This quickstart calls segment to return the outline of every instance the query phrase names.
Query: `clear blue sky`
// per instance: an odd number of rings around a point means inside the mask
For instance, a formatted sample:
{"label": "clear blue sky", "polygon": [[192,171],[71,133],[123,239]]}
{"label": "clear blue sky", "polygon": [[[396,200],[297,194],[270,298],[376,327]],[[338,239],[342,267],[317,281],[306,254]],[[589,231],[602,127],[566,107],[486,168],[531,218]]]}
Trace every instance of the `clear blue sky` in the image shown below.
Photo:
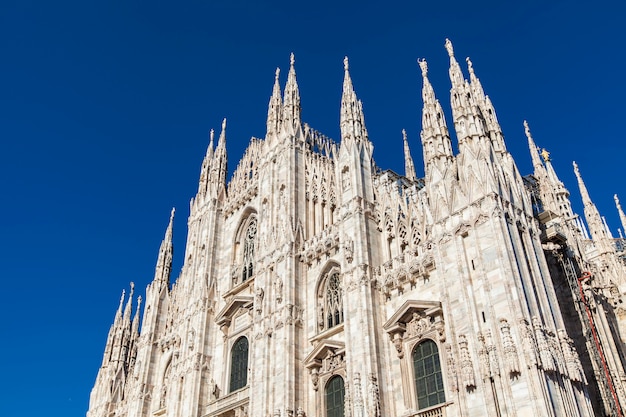
{"label": "clear blue sky", "polygon": [[576,211],[583,213],[570,161],[577,160],[593,199],[615,232],[619,224],[611,196],[618,192],[626,204],[626,188],[623,183],[626,39],[624,2],[537,1],[366,1],[334,2],[323,0],[307,3],[295,1],[66,1],[6,0],[0,4],[0,176],[2,231],[0,245],[3,280],[0,307],[0,373],[4,382],[0,404],[0,416],[84,416],[121,290],[134,280],[140,294],[152,278],[158,249],[172,205],[178,208],[175,224],[175,271],[180,271],[189,199],[194,195],[209,128],[219,128],[222,117],[228,117],[227,144],[231,173],[251,136],[264,136],[266,111],[276,66],[281,66],[284,84],[290,51],[295,53],[304,121],[337,140],[344,54],[349,56],[352,77],[364,111],[378,166],[403,171],[401,129],[406,128],[419,173],[423,173],[420,144],[421,76],[415,59],[422,56],[429,61],[430,78],[450,122],[448,60],[443,39],[452,39],[459,62],[469,56],[496,109],[509,147],[524,175],[532,171],[522,121],[528,119],[537,144],[550,150],[559,175],[571,192]]}

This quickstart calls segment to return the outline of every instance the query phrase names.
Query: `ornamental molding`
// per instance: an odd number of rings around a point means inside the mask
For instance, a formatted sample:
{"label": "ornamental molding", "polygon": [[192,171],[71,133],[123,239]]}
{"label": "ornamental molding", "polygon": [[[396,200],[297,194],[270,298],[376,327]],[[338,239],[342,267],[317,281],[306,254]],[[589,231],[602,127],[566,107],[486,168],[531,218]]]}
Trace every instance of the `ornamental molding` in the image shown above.
{"label": "ornamental molding", "polygon": [[391,317],[382,327],[388,334],[397,351],[399,358],[404,357],[403,346],[404,339],[419,339],[427,335],[432,335],[440,342],[445,342],[445,335],[444,328],[443,313],[440,302],[413,300],[407,300]]}

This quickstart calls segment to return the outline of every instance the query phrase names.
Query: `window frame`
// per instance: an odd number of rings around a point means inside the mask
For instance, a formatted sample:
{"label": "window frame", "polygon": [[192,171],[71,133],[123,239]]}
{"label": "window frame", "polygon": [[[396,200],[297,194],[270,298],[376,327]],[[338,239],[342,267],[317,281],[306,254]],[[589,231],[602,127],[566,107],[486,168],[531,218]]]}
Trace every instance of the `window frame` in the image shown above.
{"label": "window frame", "polygon": [[[250,342],[245,335],[240,335],[234,342],[230,348],[229,353],[229,361],[228,386],[228,394],[235,392],[248,386],[248,375],[250,347]],[[239,373],[244,373],[244,384],[233,388],[234,383],[233,378],[234,366],[239,364],[235,363],[237,359],[243,359],[241,358],[235,358],[235,350],[244,338],[246,342],[246,346],[245,365]]]}
{"label": "window frame", "polygon": [[[411,350],[410,361],[412,373],[413,392],[416,403],[416,409],[421,411],[422,410],[442,405],[446,403],[446,390],[444,374],[444,370],[441,359],[439,345],[436,341],[429,337],[423,337],[418,340],[412,345]],[[438,396],[443,396],[443,398],[432,404],[428,403],[422,404],[420,401],[420,396],[416,363],[415,357],[418,348],[426,344],[432,344],[435,350],[435,352],[421,359],[424,361],[428,358],[436,355],[436,360],[438,363],[438,372],[436,371],[428,375],[423,376],[422,379],[426,381],[429,376],[436,375],[438,373],[440,377],[441,389],[435,391],[429,394],[427,393],[425,400],[430,402],[429,397],[436,394]]]}

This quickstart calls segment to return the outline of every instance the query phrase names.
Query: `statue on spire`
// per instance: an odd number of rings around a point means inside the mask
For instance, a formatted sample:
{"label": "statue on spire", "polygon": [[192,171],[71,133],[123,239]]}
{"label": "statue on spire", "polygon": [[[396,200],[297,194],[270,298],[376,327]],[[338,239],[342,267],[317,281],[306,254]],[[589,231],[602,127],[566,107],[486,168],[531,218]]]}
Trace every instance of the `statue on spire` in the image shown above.
{"label": "statue on spire", "polygon": [[451,58],[454,57],[454,52],[453,47],[451,41],[447,38],[446,37],[445,43],[445,47],[448,53]]}
{"label": "statue on spire", "polygon": [[347,71],[349,70],[349,61],[347,56],[345,56],[343,61],[344,65],[344,70]]}
{"label": "statue on spire", "polygon": [[421,70],[423,77],[425,77],[427,76],[428,68],[426,60],[422,58],[423,59],[418,59],[417,61],[421,69]]}

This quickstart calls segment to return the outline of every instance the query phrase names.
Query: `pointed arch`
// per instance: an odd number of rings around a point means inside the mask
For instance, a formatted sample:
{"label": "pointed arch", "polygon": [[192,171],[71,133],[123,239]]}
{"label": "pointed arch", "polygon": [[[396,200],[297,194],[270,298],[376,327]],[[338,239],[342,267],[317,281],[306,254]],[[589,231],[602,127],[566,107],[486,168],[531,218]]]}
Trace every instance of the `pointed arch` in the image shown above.
{"label": "pointed arch", "polygon": [[320,332],[340,325],[344,320],[343,297],[343,285],[339,265],[333,262],[328,264],[324,269],[325,272],[322,274],[317,287],[317,306],[318,328]]}
{"label": "pointed arch", "polygon": [[233,392],[246,386],[247,385],[248,367],[248,357],[249,345],[247,337],[242,336],[234,343],[231,352],[231,365],[230,369],[229,392]]}
{"label": "pointed arch", "polygon": [[255,265],[258,231],[258,224],[256,211],[251,208],[247,208],[244,212],[235,235],[233,259],[233,272],[232,277],[234,286],[244,282],[253,277],[256,271]]}
{"label": "pointed arch", "polygon": [[418,405],[418,409],[422,409],[434,406],[445,402],[445,395],[442,370],[439,355],[439,350],[437,345],[432,339],[424,339],[415,345],[412,351],[412,359],[417,399]]}
{"label": "pointed arch", "polygon": [[325,387],[324,394],[326,412],[324,417],[344,417],[345,413],[345,384],[343,379],[340,375],[336,375],[329,379]]}

